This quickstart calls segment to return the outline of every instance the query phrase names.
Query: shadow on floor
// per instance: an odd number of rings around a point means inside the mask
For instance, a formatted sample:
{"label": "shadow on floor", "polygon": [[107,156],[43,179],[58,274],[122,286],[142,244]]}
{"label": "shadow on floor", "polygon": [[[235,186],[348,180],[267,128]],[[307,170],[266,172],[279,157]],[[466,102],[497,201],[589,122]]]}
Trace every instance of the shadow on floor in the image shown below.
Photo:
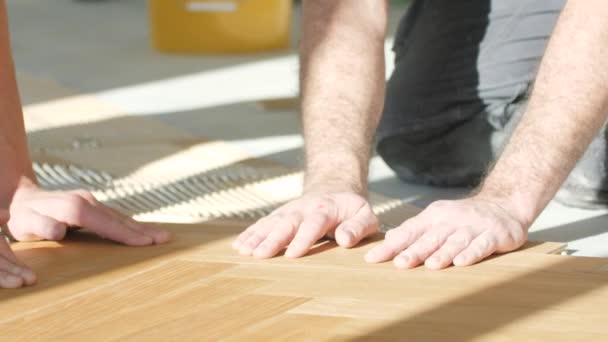
{"label": "shadow on floor", "polygon": [[545,229],[529,233],[529,239],[543,241],[568,242],[586,238],[606,233],[608,233],[608,227],[606,223],[608,219],[608,214],[598,216],[578,221]]}
{"label": "shadow on floor", "polygon": [[[445,340],[457,342],[471,341],[512,325],[516,326],[517,322],[539,313],[548,311],[559,305],[590,293],[608,285],[608,273],[587,273],[581,269],[581,259],[572,257],[558,262],[552,266],[533,271],[501,283],[443,303],[433,308],[403,319],[360,337],[351,340],[356,341],[383,340],[410,340],[414,341]],[[508,332],[500,338],[507,340],[516,340],[525,336],[532,339],[541,338],[537,335],[528,335],[529,331],[518,331],[516,336],[509,336]],[[582,317],[572,314],[568,323],[575,324]],[[559,335],[559,328],[555,326],[554,332]],[[576,327],[570,327],[566,330],[576,331]],[[566,275],[567,270],[573,272]]]}
{"label": "shadow on floor", "polygon": [[[15,252],[18,258],[32,268],[38,277],[38,285],[15,290],[0,290],[0,302],[15,299],[21,296],[32,295],[95,276],[101,275],[139,264],[144,264],[151,266],[164,260],[168,257],[187,252],[239,232],[244,228],[243,224],[220,224],[204,223],[193,225],[186,225],[157,223],[172,232],[174,239],[171,243],[163,245],[143,247],[130,247],[107,241],[88,233],[75,231],[70,232],[67,239],[56,244],[48,242],[19,243],[14,246]],[[34,307],[41,306],[46,303],[30,303]],[[44,247],[50,243],[53,247]]]}

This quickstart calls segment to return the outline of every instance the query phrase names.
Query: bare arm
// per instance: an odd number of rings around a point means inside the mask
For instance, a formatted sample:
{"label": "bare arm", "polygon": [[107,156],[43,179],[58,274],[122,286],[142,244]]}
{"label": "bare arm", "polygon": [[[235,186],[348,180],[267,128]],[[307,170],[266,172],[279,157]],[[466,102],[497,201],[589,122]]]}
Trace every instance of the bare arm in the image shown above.
{"label": "bare arm", "polygon": [[481,188],[479,195],[502,198],[512,203],[515,212],[525,225],[529,226],[549,202],[583,153],[606,119],[608,112],[608,3],[601,0],[570,0],[564,10],[545,54],[528,108],[501,157]]}
{"label": "bare arm", "polygon": [[382,109],[385,91],[384,46],[387,16],[387,5],[385,1],[371,0],[314,1],[308,0],[303,3],[304,18],[303,37],[301,44],[301,79],[303,127],[306,145],[306,174],[305,189],[314,191],[332,185],[342,190],[351,190],[362,194],[366,194],[368,167],[372,142]]}
{"label": "bare arm", "polygon": [[264,258],[272,257],[287,247],[285,254],[289,257],[298,257],[306,254],[312,245],[323,236],[334,236],[338,244],[344,247],[352,247],[364,238],[376,232],[378,228],[377,219],[366,200],[368,167],[373,137],[379,120],[384,100],[384,45],[387,16],[387,2],[378,0],[304,0],[303,5],[303,40],[301,44],[301,71],[302,115],[306,155],[306,172],[303,196],[285,205],[250,227],[240,235],[233,245],[241,254]]}
{"label": "bare arm", "polygon": [[500,158],[477,193],[466,199],[455,201],[439,201],[432,204],[420,214],[397,228],[388,232],[384,243],[371,251],[365,258],[370,262],[379,262],[392,259],[398,268],[411,268],[423,263],[428,267],[438,269],[452,264],[459,266],[471,265],[493,254],[515,250],[525,243],[529,227],[553,197],[606,119],[608,107],[608,3],[603,0],[569,0],[560,17],[545,54],[527,110]]}
{"label": "bare arm", "polygon": [[7,207],[14,192],[19,182],[34,182],[27,146],[20,99],[18,92],[13,61],[10,51],[7,17],[5,4],[3,0],[0,4],[0,118],[0,154],[3,158],[0,167],[0,207]]}
{"label": "bare arm", "polygon": [[[0,225],[13,237],[19,240],[59,240],[64,238],[68,226],[85,227],[102,236],[125,244],[137,246],[168,242],[170,236],[167,232],[143,225],[101,204],[87,191],[59,192],[47,192],[37,186],[28,150],[22,110],[17,85],[14,66],[11,54],[5,1],[0,0]],[[18,287],[35,283],[36,279],[32,271],[19,262],[4,239],[0,238],[0,287]],[[10,213],[4,210],[9,209]]]}

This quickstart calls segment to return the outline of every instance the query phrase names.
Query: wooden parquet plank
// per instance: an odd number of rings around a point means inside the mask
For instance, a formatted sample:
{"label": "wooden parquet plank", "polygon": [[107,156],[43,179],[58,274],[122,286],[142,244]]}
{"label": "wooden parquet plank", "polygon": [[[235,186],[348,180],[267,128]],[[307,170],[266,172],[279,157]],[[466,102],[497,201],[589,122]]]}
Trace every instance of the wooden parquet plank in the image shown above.
{"label": "wooden parquet plank", "polygon": [[260,287],[266,285],[267,281],[246,279],[224,278],[220,281],[203,282],[204,278],[231,266],[197,263],[169,262],[160,267],[108,286],[99,286],[72,299],[25,315],[1,325],[0,338],[19,336],[25,340],[44,335],[49,338],[82,340],[93,330],[99,332],[105,338],[119,337],[139,329],[146,329],[180,317],[194,314],[203,317],[208,312],[212,312]]}
{"label": "wooden parquet plank", "polygon": [[[200,306],[200,311],[177,318],[167,320],[154,326],[136,331],[123,337],[127,339],[134,338],[147,341],[165,341],[168,336],[173,340],[177,341],[194,340],[198,341],[203,340],[213,341],[223,337],[228,337],[249,326],[277,316],[309,300],[301,297],[254,295],[245,295],[212,310],[205,310],[204,305]],[[184,329],[184,327],[196,327],[196,329]]]}
{"label": "wooden parquet plank", "polygon": [[343,324],[347,323],[351,319],[340,317],[334,317],[323,315],[314,315],[285,313],[243,329],[234,335],[227,338],[226,341],[311,341],[329,340],[334,331],[338,331]]}
{"label": "wooden parquet plank", "polygon": [[[37,286],[25,289],[0,291],[0,340],[114,341],[119,340],[165,341],[238,340],[390,340],[443,341],[572,340],[576,338],[603,341],[608,340],[608,260],[583,258],[546,254],[559,252],[563,244],[529,244],[517,252],[492,258],[472,267],[432,271],[422,267],[406,271],[398,271],[389,263],[370,265],[363,262],[363,255],[383,238],[379,234],[357,248],[343,249],[328,241],[320,243],[304,258],[293,260],[279,256],[269,260],[258,260],[238,255],[229,244],[252,221],[231,219],[212,221],[204,217],[192,224],[168,224],[155,217],[176,236],[171,244],[142,248],[129,248],[95,238],[85,232],[71,233],[65,242],[14,243],[17,256],[33,268],[41,280]],[[98,98],[76,97],[30,107],[26,110],[30,127],[37,128],[31,135],[35,160],[57,163],[72,163],[110,173],[124,182],[163,178],[177,184],[181,178],[243,164],[287,177],[253,184],[243,196],[254,196],[254,203],[263,203],[269,199],[286,200],[300,193],[301,175],[273,163],[251,159],[248,154],[226,142],[193,141],[190,136],[168,128],[158,122],[145,122],[138,118],[122,119],[121,109],[108,104],[98,106]],[[373,195],[374,203],[386,201],[381,218],[385,226],[395,226],[419,211],[415,207],[396,205],[389,199]],[[235,200],[223,188],[210,191],[210,198],[219,201],[218,208],[223,210]],[[185,198],[180,205],[190,219],[188,205],[193,208],[202,205],[194,198]],[[119,195],[134,201],[139,197],[127,193]],[[41,118],[57,116],[50,124]],[[147,191],[161,191],[155,183]],[[84,110],[86,115],[75,117],[74,112]],[[83,146],[66,148],[75,141]]]}
{"label": "wooden parquet plank", "polygon": [[296,260],[279,257],[269,260],[256,260],[238,255],[230,249],[230,242],[242,228],[243,222],[195,225],[165,225],[176,234],[172,244],[150,248],[128,248],[100,240],[83,233],[72,234],[72,238],[61,244],[47,242],[15,245],[18,254],[41,275],[41,285],[30,289],[0,292],[0,339],[28,341],[40,336],[66,341],[97,340],[209,340],[230,336],[244,340],[258,336],[287,336],[297,340],[305,340],[310,336],[320,339],[345,339],[367,336],[390,338],[400,337],[438,339],[455,336],[457,341],[500,336],[553,336],[556,330],[567,336],[574,330],[585,332],[591,338],[608,334],[608,326],[602,323],[608,316],[602,308],[608,307],[608,283],[607,260],[542,254],[525,250],[494,258],[472,267],[454,268],[439,272],[419,268],[407,271],[398,271],[390,264],[366,265],[361,256],[371,245],[351,250],[334,248]]}

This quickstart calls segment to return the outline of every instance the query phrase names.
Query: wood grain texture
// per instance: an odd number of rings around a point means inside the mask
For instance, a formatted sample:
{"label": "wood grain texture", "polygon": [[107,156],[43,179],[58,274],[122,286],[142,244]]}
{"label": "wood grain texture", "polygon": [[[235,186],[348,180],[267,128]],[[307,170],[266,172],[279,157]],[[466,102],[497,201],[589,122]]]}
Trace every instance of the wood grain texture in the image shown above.
{"label": "wood grain texture", "polygon": [[[554,255],[564,245],[530,243],[517,252],[492,258],[472,267],[432,271],[421,268],[399,272],[391,264],[369,265],[363,261],[363,254],[383,237],[375,236],[356,248],[345,250],[328,241],[320,241],[307,256],[294,261],[281,256],[268,260],[257,260],[241,256],[230,249],[230,243],[251,221],[228,218],[200,218],[196,223],[178,224],[164,212],[131,212],[124,207],[126,214],[143,215],[173,232],[175,241],[164,246],[129,248],[96,238],[85,231],[70,232],[66,241],[12,244],[18,256],[39,274],[39,284],[30,288],[0,291],[0,341],[110,341],[294,340],[314,341],[337,340],[486,341],[528,340],[608,340],[608,260]],[[119,119],[107,122],[107,113],[119,114],[122,110],[109,105],[97,106],[97,99],[77,97],[28,108],[29,126],[37,129],[30,134],[34,159],[42,163],[72,164],[107,172],[124,185],[145,183],[144,192],[152,195],[189,177],[244,164],[280,177],[245,185],[247,200],[279,203],[299,194],[301,175],[275,164],[250,158],[248,154],[225,142],[195,140],[160,123],[139,118]],[[384,225],[391,228],[419,211],[401,202],[375,195],[372,199]],[[201,203],[193,197],[176,206],[170,215],[186,217]],[[210,198],[225,208],[238,204],[239,196],[226,196],[230,191],[215,191]],[[103,199],[108,203],[118,200],[145,200],[140,193],[125,193]],[[58,116],[58,121],[47,126],[41,118],[50,113]],[[85,142],[97,142],[76,147],[71,142],[82,138],[83,131]],[[85,108],[92,109],[86,116],[76,117],[73,112]],[[130,139],[126,135],[139,127],[146,127]],[[115,132],[124,132],[122,139],[114,139]],[[98,195],[107,189],[94,189]]]}
{"label": "wood grain texture", "polygon": [[72,232],[65,242],[18,243],[13,246],[17,254],[40,275],[40,284],[32,288],[0,291],[0,341],[60,340],[65,341],[113,341],[124,340],[169,341],[208,340],[341,340],[377,338],[419,340],[533,340],[548,337],[559,340],[582,336],[588,339],[602,340],[608,338],[607,314],[608,300],[608,260],[544,254],[538,251],[538,245],[489,260],[470,268],[452,268],[439,272],[419,268],[408,271],[397,271],[391,264],[369,265],[363,261],[363,254],[376,243],[379,237],[351,250],[342,249],[329,242],[320,243],[321,248],[296,261],[278,256],[270,260],[257,260],[240,256],[230,249],[230,242],[247,223],[246,222],[198,224],[162,224],[176,235],[173,243],[158,247],[128,248],[98,239],[85,232]]}

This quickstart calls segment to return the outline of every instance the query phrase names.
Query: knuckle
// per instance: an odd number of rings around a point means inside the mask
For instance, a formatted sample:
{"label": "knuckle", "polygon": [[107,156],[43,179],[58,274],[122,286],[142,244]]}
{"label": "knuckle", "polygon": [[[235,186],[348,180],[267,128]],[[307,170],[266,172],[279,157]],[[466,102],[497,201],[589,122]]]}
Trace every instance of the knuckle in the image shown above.
{"label": "knuckle", "polygon": [[456,245],[461,246],[467,246],[471,244],[472,240],[471,236],[468,234],[455,234],[450,237],[451,242]]}
{"label": "knuckle", "polygon": [[500,229],[494,233],[496,240],[500,242],[500,244],[510,244],[513,242],[513,238],[510,233],[510,232]]}
{"label": "knuckle", "polygon": [[360,210],[365,213],[368,214],[374,215],[373,207],[366,201],[365,201],[363,205],[362,205]]}
{"label": "knuckle", "polygon": [[82,197],[75,195],[68,195],[64,200],[65,211],[66,215],[73,218],[77,218],[81,216],[86,207],[88,203]]}
{"label": "knuckle", "polygon": [[251,247],[252,247],[258,244],[264,240],[264,238],[261,234],[257,234],[257,233],[252,235],[245,241],[245,245]]}
{"label": "knuckle", "polygon": [[[289,224],[284,227],[283,230],[286,234],[290,236],[294,236],[296,233],[298,229],[299,228],[295,225],[297,224]],[[274,234],[270,234],[273,235],[274,237]]]}
{"label": "knuckle", "polygon": [[273,248],[279,244],[279,240],[277,238],[270,236],[268,236],[260,245],[260,247],[267,248]]}
{"label": "knuckle", "polygon": [[421,239],[426,245],[438,245],[442,243],[444,241],[443,234],[437,232],[435,233],[429,234],[425,236],[425,237]]}
{"label": "knuckle", "polygon": [[495,246],[495,241],[496,240],[485,237],[480,237],[477,242],[477,247],[478,251],[483,252],[483,251],[494,250]]}
{"label": "knuckle", "polygon": [[329,220],[330,218],[329,214],[325,212],[320,212],[315,214],[316,218],[315,221],[320,222],[325,222]]}
{"label": "knuckle", "polygon": [[520,229],[519,227],[515,227],[515,228],[510,230],[511,234],[510,234],[512,238],[515,243],[523,242],[523,241],[527,240],[528,235],[526,230],[524,229]]}
{"label": "knuckle", "polygon": [[517,248],[521,246],[527,239],[527,233],[523,231],[519,230],[511,230],[502,234],[505,235],[501,241],[500,252],[504,252],[512,250]]}

